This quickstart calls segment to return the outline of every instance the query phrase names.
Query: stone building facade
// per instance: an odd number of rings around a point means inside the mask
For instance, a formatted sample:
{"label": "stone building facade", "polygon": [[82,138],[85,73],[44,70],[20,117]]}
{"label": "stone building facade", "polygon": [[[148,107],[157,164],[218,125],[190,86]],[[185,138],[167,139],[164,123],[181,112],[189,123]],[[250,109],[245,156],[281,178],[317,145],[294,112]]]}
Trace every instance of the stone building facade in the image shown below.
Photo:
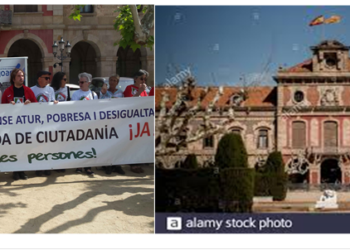
{"label": "stone building facade", "polygon": [[35,76],[37,71],[43,69],[55,73],[61,70],[61,66],[54,68],[53,65],[61,61],[53,57],[52,48],[53,42],[58,41],[63,37],[65,41],[69,41],[72,47],[71,56],[63,61],[63,71],[66,73],[70,83],[78,83],[77,75],[81,72],[90,72],[94,77],[101,76],[105,77],[118,73],[122,76],[131,77],[134,72],[141,68],[147,70],[150,74],[148,85],[154,86],[154,51],[143,47],[134,52],[130,49],[125,49],[112,45],[121,38],[120,34],[113,26],[117,13],[113,12],[118,9],[118,5],[86,5],[82,11],[82,16],[81,21],[75,21],[67,17],[72,13],[74,5],[0,5],[0,57],[28,56],[28,71],[29,77],[28,82],[30,86],[34,85],[36,81]]}
{"label": "stone building facade", "polygon": [[[312,57],[302,63],[286,69],[280,68],[274,77],[277,84],[271,87],[265,86],[250,87],[247,91],[247,99],[235,106],[235,121],[226,130],[242,134],[248,154],[250,167],[258,167],[263,163],[270,151],[277,150],[282,152],[286,170],[290,175],[292,182],[314,184],[329,183],[350,184],[350,67],[349,48],[337,41],[327,39],[316,46],[311,47]],[[186,149],[171,157],[172,162],[185,158],[187,154],[194,153],[203,161],[215,155],[216,150],[220,135],[219,135],[189,144]],[[224,93],[217,103],[218,107],[227,107],[236,96],[241,92],[242,88],[236,87],[224,87]],[[171,106],[176,96],[176,88],[158,88],[156,92],[156,108],[159,108],[162,92],[167,91],[170,95],[170,100],[167,105]],[[214,113],[210,120],[219,121],[226,116],[225,111],[220,113]],[[190,126],[194,128],[201,123],[198,117],[198,121],[193,122]],[[207,104],[209,100],[204,100],[203,107]],[[207,96],[215,97],[214,93]],[[219,91],[214,88],[213,92]]]}

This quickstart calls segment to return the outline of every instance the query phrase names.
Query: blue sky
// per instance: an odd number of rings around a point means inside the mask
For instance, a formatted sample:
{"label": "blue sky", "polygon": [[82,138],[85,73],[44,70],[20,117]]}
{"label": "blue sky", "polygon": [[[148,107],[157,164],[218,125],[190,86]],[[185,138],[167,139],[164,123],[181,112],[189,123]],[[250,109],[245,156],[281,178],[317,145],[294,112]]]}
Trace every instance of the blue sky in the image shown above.
{"label": "blue sky", "polygon": [[[279,66],[290,67],[311,57],[310,46],[316,45],[325,39],[335,39],[350,46],[350,6],[243,6],[156,6],[156,85],[167,81],[176,75],[175,65],[185,70],[192,64],[192,72],[200,85],[241,85],[243,75],[248,83],[264,72],[270,74],[263,79],[263,84],[271,85],[275,84],[271,76],[275,74]],[[340,23],[309,27],[310,21],[319,15],[323,15],[327,18],[333,15],[339,15],[343,18]],[[267,64],[270,70],[262,70]]]}

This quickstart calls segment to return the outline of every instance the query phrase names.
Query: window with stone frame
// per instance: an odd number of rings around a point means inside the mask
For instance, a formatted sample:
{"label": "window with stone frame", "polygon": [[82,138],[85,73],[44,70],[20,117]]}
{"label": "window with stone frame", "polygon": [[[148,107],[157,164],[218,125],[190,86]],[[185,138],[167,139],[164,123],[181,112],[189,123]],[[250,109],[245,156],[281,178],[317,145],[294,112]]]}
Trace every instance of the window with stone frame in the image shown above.
{"label": "window with stone frame", "polygon": [[268,130],[266,129],[260,129],[258,132],[257,148],[260,149],[267,149],[268,147]]}
{"label": "window with stone frame", "polygon": [[80,8],[80,13],[93,13],[94,11],[93,5],[85,5],[85,6]]}
{"label": "window with stone frame", "polygon": [[334,148],[338,146],[338,126],[336,122],[332,121],[328,121],[324,122],[324,137],[323,135],[324,141],[324,147],[327,148]]}
{"label": "window with stone frame", "polygon": [[297,149],[304,149],[306,145],[306,126],[305,122],[301,121],[296,121],[292,123],[292,148]]}
{"label": "window with stone frame", "polygon": [[209,136],[203,139],[203,148],[213,148],[214,146],[214,136],[212,135],[210,136]]}
{"label": "window with stone frame", "polygon": [[38,5],[14,5],[14,12],[38,12]]}

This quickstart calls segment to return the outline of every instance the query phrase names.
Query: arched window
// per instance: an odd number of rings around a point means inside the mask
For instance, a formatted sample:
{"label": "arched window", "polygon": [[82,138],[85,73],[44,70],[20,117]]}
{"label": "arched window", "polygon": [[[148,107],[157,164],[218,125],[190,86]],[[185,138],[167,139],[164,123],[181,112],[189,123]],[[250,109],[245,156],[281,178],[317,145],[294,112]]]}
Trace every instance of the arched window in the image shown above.
{"label": "arched window", "polygon": [[306,144],[306,126],[305,122],[300,121],[296,121],[292,123],[292,148],[298,149],[302,149],[305,148]]}
{"label": "arched window", "polygon": [[260,149],[264,149],[268,148],[268,130],[266,129],[260,129],[258,132],[257,148]]}
{"label": "arched window", "polygon": [[232,129],[231,127],[231,132],[234,133],[241,134],[242,132],[242,128],[238,127],[233,127]]}

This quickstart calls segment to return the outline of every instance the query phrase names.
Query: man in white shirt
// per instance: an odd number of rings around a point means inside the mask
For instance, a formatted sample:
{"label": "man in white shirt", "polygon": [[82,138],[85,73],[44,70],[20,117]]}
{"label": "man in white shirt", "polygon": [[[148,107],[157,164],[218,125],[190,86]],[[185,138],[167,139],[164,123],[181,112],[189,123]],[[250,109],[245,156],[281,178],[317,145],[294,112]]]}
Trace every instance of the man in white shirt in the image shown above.
{"label": "man in white shirt", "polygon": [[[47,71],[41,71],[37,72],[37,84],[31,88],[38,102],[53,102],[56,104],[59,102],[55,100],[55,94],[53,88],[48,85],[50,78],[51,73]],[[43,171],[36,171],[36,175],[38,176],[42,176],[43,174],[47,175],[47,176],[51,174],[51,170],[47,170]]]}
{"label": "man in white shirt", "polygon": [[55,100],[55,94],[53,88],[48,85],[50,78],[51,73],[47,71],[39,71],[37,74],[38,83],[35,86],[31,87],[32,90],[38,102],[52,102],[57,103],[59,102]]}

